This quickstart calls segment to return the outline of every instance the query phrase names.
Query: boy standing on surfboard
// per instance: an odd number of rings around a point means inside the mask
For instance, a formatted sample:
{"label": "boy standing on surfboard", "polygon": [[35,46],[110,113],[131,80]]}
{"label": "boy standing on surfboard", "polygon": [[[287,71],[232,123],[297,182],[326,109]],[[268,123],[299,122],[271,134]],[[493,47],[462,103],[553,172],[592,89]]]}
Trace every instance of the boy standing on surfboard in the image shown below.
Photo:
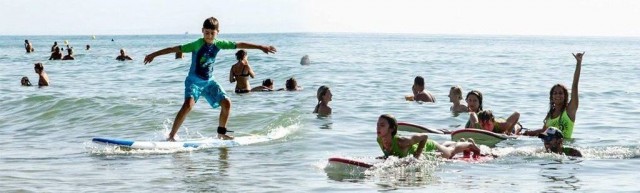
{"label": "boy standing on surfboard", "polygon": [[219,32],[219,24],[217,18],[211,17],[204,20],[202,31],[204,37],[187,44],[162,49],[145,56],[144,64],[152,62],[155,57],[171,53],[180,52],[188,52],[192,54],[191,66],[188,74],[185,80],[185,99],[181,108],[176,116],[170,133],[167,140],[175,142],[174,138],[182,123],[201,95],[207,99],[212,108],[222,107],[220,112],[219,123],[217,131],[219,138],[227,140],[234,137],[225,134],[228,132],[226,125],[230,112],[231,102],[224,90],[213,77],[213,65],[218,52],[222,49],[259,49],[266,53],[276,53],[276,48],[272,46],[241,42],[237,42],[215,39]]}

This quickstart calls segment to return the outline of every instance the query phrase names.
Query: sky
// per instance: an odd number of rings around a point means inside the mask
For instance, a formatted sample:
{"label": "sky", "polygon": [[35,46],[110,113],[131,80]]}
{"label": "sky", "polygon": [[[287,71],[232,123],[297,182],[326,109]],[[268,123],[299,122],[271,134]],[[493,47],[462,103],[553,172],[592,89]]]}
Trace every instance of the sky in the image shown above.
{"label": "sky", "polygon": [[636,0],[391,0],[206,0],[16,0],[0,0],[0,35],[97,35],[170,34],[199,33],[204,19],[213,16],[219,19],[221,33],[277,33],[302,32],[391,33],[446,34],[521,35],[584,36],[629,36],[640,37],[640,1]]}

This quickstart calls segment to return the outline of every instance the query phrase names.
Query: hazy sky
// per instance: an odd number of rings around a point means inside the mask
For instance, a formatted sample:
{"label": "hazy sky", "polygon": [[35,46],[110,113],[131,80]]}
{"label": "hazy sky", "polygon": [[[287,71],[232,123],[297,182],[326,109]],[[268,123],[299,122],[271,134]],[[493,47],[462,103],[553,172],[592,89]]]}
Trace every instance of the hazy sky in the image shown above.
{"label": "hazy sky", "polygon": [[458,34],[599,36],[640,36],[640,0],[438,0],[238,0],[109,0],[0,0],[0,35],[91,35],[114,34],[181,34],[185,32],[199,33],[204,19],[213,15],[220,20],[222,33],[310,32],[352,32],[397,33]]}

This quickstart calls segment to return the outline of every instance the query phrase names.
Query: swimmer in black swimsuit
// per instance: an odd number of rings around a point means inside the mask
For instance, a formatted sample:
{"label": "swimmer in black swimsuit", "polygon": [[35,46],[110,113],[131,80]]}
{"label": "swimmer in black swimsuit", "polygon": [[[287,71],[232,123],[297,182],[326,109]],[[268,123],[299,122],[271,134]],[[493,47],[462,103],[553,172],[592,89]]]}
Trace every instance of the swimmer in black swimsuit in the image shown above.
{"label": "swimmer in black swimsuit", "polygon": [[251,88],[249,82],[249,76],[253,78],[256,76],[248,62],[247,52],[244,50],[240,50],[236,53],[236,57],[238,62],[231,67],[230,72],[229,81],[232,83],[237,81],[235,89],[235,93],[246,93],[250,92]]}

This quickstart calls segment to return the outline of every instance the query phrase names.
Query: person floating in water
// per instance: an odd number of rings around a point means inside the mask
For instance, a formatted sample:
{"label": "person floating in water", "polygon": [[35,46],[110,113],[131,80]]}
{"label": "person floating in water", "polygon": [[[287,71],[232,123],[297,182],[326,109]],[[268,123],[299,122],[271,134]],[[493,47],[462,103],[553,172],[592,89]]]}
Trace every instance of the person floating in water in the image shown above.
{"label": "person floating in water", "polygon": [[229,79],[230,83],[236,82],[235,93],[247,93],[251,91],[251,87],[249,81],[249,77],[254,78],[255,74],[250,65],[249,65],[247,53],[245,50],[239,50],[236,54],[236,59],[238,60],[230,69]]}
{"label": "person floating in water", "polygon": [[564,137],[561,131],[554,127],[550,127],[544,132],[539,134],[538,137],[543,141],[546,152],[556,153],[558,154],[577,157],[583,157],[580,151],[574,148],[570,147],[565,147],[563,144]]}
{"label": "person floating in water", "polygon": [[274,90],[273,85],[274,84],[272,80],[270,79],[265,79],[262,83],[262,85],[260,86],[255,87],[251,89],[251,92],[260,91],[272,91]]}
{"label": "person floating in water", "polygon": [[58,45],[57,41],[54,41],[54,43],[51,48],[51,52],[54,52],[55,50],[56,47],[57,49]]}
{"label": "person floating in water", "polygon": [[313,113],[317,113],[318,115],[325,116],[330,115],[332,112],[332,108],[328,105],[329,103],[332,99],[332,94],[328,86],[323,86],[318,87],[317,96],[318,102],[315,108],[314,109]]}
{"label": "person floating in water", "polygon": [[132,58],[126,54],[126,52],[124,48],[121,48],[120,51],[120,55],[116,57],[116,60],[120,61],[131,60],[132,60]]}
{"label": "person floating in water", "polygon": [[62,59],[63,56],[61,52],[59,47],[56,46],[53,53],[51,53],[49,60],[58,60]]}
{"label": "person floating in water", "polygon": [[75,59],[73,55],[73,50],[72,48],[68,48],[67,50],[68,54],[63,57],[62,60],[73,60]]}
{"label": "person floating in water", "polygon": [[303,65],[309,65],[310,63],[309,55],[304,55],[301,59],[300,64]]}
{"label": "person floating in water", "polygon": [[27,76],[23,76],[21,79],[21,85],[24,86],[32,86],[32,85],[28,77]]}
{"label": "person floating in water", "polygon": [[31,53],[35,51],[35,50],[32,45],[28,40],[25,40],[25,46],[24,44],[26,51],[26,53]]}
{"label": "person floating in water", "polygon": [[462,88],[459,86],[452,86],[450,89],[450,91],[448,97],[450,98],[450,102],[452,102],[452,105],[449,110],[455,113],[468,112],[468,108],[466,105],[461,103],[462,99]]}
{"label": "person floating in water", "polygon": [[302,87],[298,86],[297,81],[294,77],[287,79],[285,83],[285,87],[284,89],[282,88],[277,91],[283,90],[290,91],[298,91],[303,89]]}
{"label": "person floating in water", "polygon": [[409,101],[430,102],[435,102],[435,98],[430,92],[426,91],[425,86],[424,78],[420,76],[416,76],[414,80],[414,85],[413,83],[412,89],[413,95],[411,95],[405,96],[405,99]]}
{"label": "person floating in water", "polygon": [[49,79],[47,74],[44,70],[44,67],[42,63],[37,63],[33,65],[35,66],[34,67],[35,73],[37,73],[39,77],[38,84],[38,86],[49,86]]}
{"label": "person floating in water", "polygon": [[88,43],[86,46],[86,50],[90,50],[90,45]]}
{"label": "person floating in water", "polygon": [[187,44],[171,47],[156,51],[146,56],[144,60],[144,64],[152,62],[155,57],[171,53],[180,52],[187,52],[191,53],[192,59],[190,69],[185,81],[185,85],[184,102],[175,119],[167,140],[170,141],[175,141],[175,136],[181,125],[202,94],[207,100],[212,108],[222,107],[217,128],[218,138],[227,139],[233,139],[232,136],[227,135],[228,130],[226,128],[231,108],[231,101],[224,90],[213,77],[213,66],[218,52],[222,49],[259,49],[265,53],[276,53],[276,48],[272,46],[241,42],[236,42],[218,39],[216,38],[219,32],[219,23],[216,18],[210,17],[204,21],[202,29],[203,37],[193,42]]}
{"label": "person floating in water", "polygon": [[395,156],[401,158],[412,154],[415,158],[419,158],[422,153],[434,154],[439,153],[441,157],[449,159],[453,158],[456,154],[463,153],[465,157],[470,157],[471,152],[473,152],[473,156],[476,157],[480,156],[481,151],[480,150],[473,140],[456,142],[448,141],[441,144],[429,139],[427,135],[421,134],[414,135],[410,137],[401,137],[397,136],[398,126],[396,119],[392,115],[384,114],[379,117],[377,124],[377,141],[385,156],[379,158],[386,158],[390,156]]}

